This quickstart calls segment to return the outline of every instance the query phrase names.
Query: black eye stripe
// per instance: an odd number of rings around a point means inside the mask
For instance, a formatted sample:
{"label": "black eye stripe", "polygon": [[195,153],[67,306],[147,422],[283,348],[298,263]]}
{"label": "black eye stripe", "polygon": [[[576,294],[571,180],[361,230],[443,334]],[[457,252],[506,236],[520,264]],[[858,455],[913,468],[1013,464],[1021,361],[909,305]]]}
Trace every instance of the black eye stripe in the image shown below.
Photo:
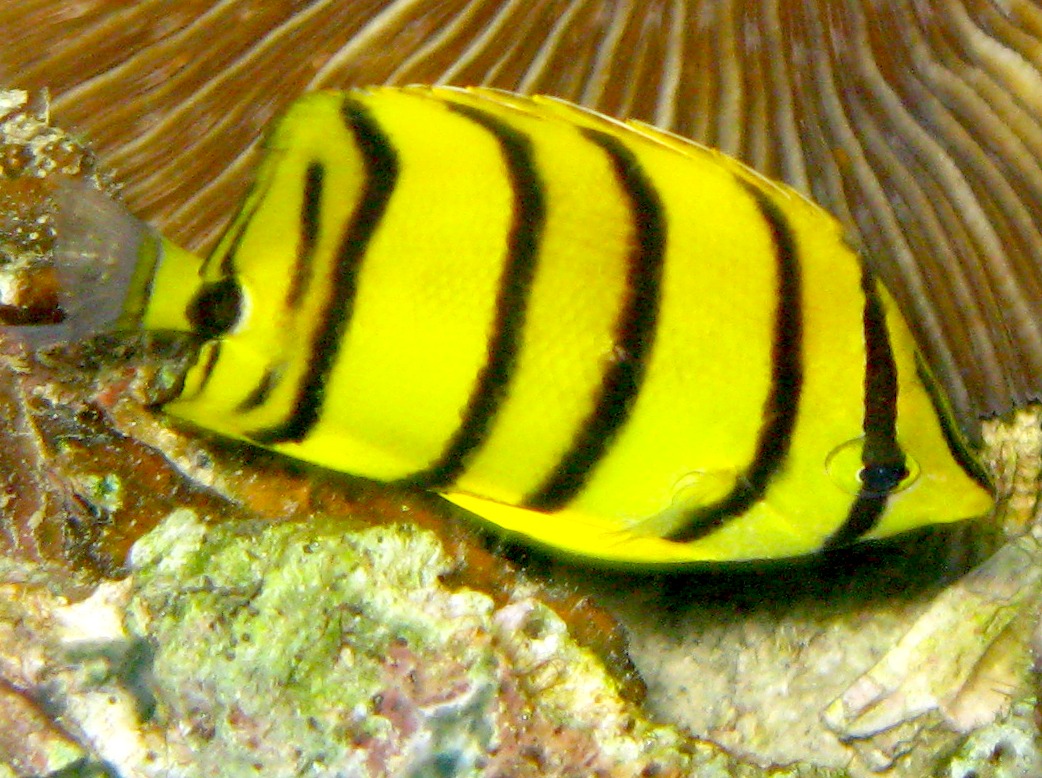
{"label": "black eye stripe", "polygon": [[238,321],[242,311],[242,295],[240,286],[233,278],[227,278],[203,286],[187,308],[186,315],[194,330],[201,338],[208,339],[219,337],[233,328]]}

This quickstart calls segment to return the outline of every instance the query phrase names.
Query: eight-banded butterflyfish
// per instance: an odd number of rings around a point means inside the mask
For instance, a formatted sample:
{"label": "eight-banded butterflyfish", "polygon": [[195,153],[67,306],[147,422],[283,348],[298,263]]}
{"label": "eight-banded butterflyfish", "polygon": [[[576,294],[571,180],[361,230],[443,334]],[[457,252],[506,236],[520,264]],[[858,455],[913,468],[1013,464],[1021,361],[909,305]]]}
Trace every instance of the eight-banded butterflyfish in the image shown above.
{"label": "eight-banded butterflyfish", "polygon": [[642,124],[619,122],[561,101],[481,89],[409,87],[318,93],[302,97],[268,133],[265,156],[242,208],[205,262],[163,240],[142,251],[119,294],[120,325],[194,333],[201,346],[179,394],[164,410],[197,426],[338,471],[430,489],[508,532],[566,554],[619,564],[659,565],[791,557],[984,514],[992,500],[898,310],[830,215],[800,195],[718,152]]}

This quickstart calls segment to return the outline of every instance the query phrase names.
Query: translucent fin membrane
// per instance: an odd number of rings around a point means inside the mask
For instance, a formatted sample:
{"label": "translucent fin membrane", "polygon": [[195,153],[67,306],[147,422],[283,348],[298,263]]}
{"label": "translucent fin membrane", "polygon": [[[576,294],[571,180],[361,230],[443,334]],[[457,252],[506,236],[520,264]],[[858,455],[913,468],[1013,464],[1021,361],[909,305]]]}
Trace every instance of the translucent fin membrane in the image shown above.
{"label": "translucent fin membrane", "polygon": [[[6,327],[4,332],[33,348],[87,337],[106,331],[134,326],[132,304],[130,313],[125,313],[126,303],[141,295],[136,290],[135,275],[154,263],[161,246],[161,237],[123,207],[89,184],[79,180],[61,179],[55,195],[56,210],[54,222],[56,238],[52,267],[39,274],[40,283],[53,284],[56,288],[58,315],[49,317],[53,323]],[[9,324],[22,324],[10,313],[4,317]]]}

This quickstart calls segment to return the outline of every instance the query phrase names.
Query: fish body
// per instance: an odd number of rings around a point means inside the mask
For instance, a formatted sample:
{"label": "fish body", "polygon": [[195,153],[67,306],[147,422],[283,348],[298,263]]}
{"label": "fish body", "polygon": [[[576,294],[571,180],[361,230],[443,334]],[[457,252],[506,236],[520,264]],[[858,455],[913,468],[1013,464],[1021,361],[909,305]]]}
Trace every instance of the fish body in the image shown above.
{"label": "fish body", "polygon": [[203,340],[197,360],[167,412],[200,427],[339,471],[431,489],[511,534],[564,553],[614,564],[648,566],[790,557],[984,514],[992,503],[917,355],[912,335],[885,289],[870,274],[831,216],[808,200],[718,152],[641,124],[621,123],[564,102],[488,90],[411,87],[316,93],[301,98],[271,130],[256,178],[236,218],[205,262],[168,244],[140,263],[122,317],[146,328],[191,331]]}

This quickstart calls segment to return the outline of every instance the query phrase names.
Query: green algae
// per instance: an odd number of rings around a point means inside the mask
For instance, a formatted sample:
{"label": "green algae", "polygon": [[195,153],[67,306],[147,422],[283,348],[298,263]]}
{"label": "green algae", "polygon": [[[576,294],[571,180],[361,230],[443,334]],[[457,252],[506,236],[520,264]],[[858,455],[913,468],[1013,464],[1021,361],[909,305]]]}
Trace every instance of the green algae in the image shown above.
{"label": "green algae", "polygon": [[[467,622],[486,618],[492,607],[491,599],[472,592],[451,594],[443,621],[435,621],[433,604],[424,595],[448,566],[433,538],[406,525],[374,528],[356,535],[331,524],[326,532],[311,525],[203,527],[189,512],[179,512],[135,547],[133,562],[137,570],[138,601],[130,629],[158,644],[153,671],[167,705],[165,715],[211,722],[203,739],[224,742],[223,769],[234,775],[227,759],[240,760],[245,769],[266,752],[293,743],[298,765],[352,763],[361,758],[358,743],[388,735],[390,722],[375,712],[387,691],[386,660],[393,644],[423,647],[431,651],[464,651],[460,681],[486,686],[474,674],[487,674],[489,658],[453,639]],[[273,738],[257,739],[258,722],[278,720],[282,746]],[[488,738],[474,726],[474,753],[486,751]]]}
{"label": "green algae", "polygon": [[651,764],[660,775],[682,775],[690,757],[679,749],[686,740],[673,729],[651,725],[619,697],[617,685],[590,651],[576,645],[554,611],[522,592],[498,610],[490,596],[473,590],[446,588],[440,578],[452,567],[435,535],[405,523],[358,529],[342,522],[202,524],[191,511],[177,511],[133,547],[133,592],[127,615],[128,634],[152,646],[150,674],[157,701],[153,725],[175,734],[170,745],[181,775],[322,774],[397,776],[568,775],[579,765],[602,765],[605,775],[635,775]]}

